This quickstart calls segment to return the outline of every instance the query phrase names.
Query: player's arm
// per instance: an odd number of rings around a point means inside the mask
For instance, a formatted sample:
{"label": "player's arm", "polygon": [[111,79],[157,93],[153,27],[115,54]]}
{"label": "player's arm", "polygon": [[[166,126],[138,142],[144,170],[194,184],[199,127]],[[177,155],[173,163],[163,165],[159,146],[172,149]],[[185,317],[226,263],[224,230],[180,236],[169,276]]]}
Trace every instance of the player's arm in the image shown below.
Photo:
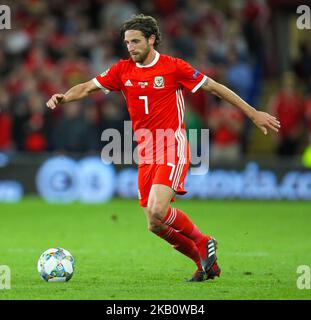
{"label": "player's arm", "polygon": [[50,98],[46,104],[49,108],[53,109],[57,107],[58,105],[82,99],[86,97],[91,93],[101,89],[94,83],[95,82],[91,80],[77,85],[69,89],[66,93],[62,94],[59,93],[55,94]]}
{"label": "player's arm", "polygon": [[264,112],[258,111],[247,103],[231,90],[225,86],[217,82],[210,78],[207,79],[200,88],[207,91],[211,93],[228,102],[239,109],[254,122],[255,125],[266,135],[268,131],[267,129],[269,128],[277,132],[280,127],[280,122],[273,116],[268,113]]}

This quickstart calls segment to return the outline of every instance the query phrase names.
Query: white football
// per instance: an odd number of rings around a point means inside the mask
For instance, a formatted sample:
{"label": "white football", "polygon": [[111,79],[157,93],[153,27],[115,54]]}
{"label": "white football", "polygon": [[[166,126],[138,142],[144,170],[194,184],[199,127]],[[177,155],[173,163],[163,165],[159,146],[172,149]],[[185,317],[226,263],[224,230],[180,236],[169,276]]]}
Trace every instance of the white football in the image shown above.
{"label": "white football", "polygon": [[46,281],[51,282],[63,282],[68,281],[72,278],[74,271],[74,263],[75,265],[74,259],[70,252],[62,248],[50,248],[42,253],[38,261],[37,267],[41,278]]}

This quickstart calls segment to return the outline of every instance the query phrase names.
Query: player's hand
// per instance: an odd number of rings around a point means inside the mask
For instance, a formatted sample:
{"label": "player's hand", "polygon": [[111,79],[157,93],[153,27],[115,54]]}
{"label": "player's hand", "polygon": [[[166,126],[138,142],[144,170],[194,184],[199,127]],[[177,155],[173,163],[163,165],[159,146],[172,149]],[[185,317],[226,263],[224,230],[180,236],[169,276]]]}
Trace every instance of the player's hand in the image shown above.
{"label": "player's hand", "polygon": [[279,121],[273,116],[265,112],[257,111],[256,111],[254,116],[252,118],[253,121],[256,126],[266,135],[268,132],[268,128],[276,132],[278,132],[278,131],[281,126]]}
{"label": "player's hand", "polygon": [[48,108],[54,109],[55,108],[59,105],[60,105],[64,97],[64,94],[54,94],[48,101],[46,104]]}

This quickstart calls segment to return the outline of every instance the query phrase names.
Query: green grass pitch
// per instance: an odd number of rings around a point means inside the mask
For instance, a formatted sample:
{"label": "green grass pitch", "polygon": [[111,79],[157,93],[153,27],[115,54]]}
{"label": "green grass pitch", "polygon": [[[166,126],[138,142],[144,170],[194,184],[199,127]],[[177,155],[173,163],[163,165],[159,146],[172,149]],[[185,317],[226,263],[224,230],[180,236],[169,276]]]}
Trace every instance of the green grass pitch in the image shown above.
{"label": "green grass pitch", "polygon": [[[311,267],[311,204],[306,202],[207,201],[194,200],[186,201],[178,199],[173,205],[185,211],[202,231],[213,235],[219,241],[218,260],[222,270],[222,277],[200,283],[188,283],[184,281],[195,271],[194,263],[172,248],[169,244],[147,231],[145,215],[135,200],[124,200],[116,199],[104,205],[84,205],[79,203],[67,205],[51,205],[35,198],[29,198],[18,204],[0,204],[0,265],[8,265],[11,270],[11,290],[0,290],[0,299],[106,299],[110,300],[125,299],[171,299],[175,300],[246,299],[264,300],[269,299],[311,299],[311,290],[297,289],[297,267],[302,264]],[[41,280],[36,268],[37,261],[41,253],[48,248],[58,246],[68,249],[73,255],[76,261],[76,270],[72,279],[65,283],[48,283]]]}

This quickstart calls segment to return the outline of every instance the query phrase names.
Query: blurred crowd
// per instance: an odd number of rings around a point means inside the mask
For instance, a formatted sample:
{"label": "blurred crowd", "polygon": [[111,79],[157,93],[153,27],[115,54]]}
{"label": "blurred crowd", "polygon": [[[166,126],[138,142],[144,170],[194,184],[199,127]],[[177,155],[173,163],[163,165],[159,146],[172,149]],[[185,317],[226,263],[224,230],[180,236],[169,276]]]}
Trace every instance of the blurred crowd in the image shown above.
{"label": "blurred crowd", "polygon": [[[133,14],[144,12],[158,19],[163,39],[159,52],[183,58],[205,74],[226,85],[256,108],[262,95],[266,72],[265,32],[270,16],[269,4],[264,0],[230,1],[225,10],[218,8],[217,1],[181,0],[128,1],[124,0],[55,0],[51,1],[33,0],[14,0],[10,5],[12,16],[12,30],[0,31],[0,151],[23,151],[32,152],[53,151],[96,152],[102,149],[101,133],[104,129],[115,128],[123,133],[123,120],[129,120],[124,99],[121,94],[113,93],[106,95],[97,92],[85,100],[66,105],[53,111],[47,109],[45,104],[52,94],[65,92],[72,86],[90,79],[104,71],[121,58],[127,58],[126,49],[119,35],[119,25]],[[308,135],[311,144],[311,94],[310,85],[311,63],[311,43],[301,43],[299,60],[292,62],[291,71],[284,73],[280,86],[269,100],[267,108],[281,120],[282,128],[275,143],[275,152],[280,155],[293,155],[299,153],[303,136]],[[223,158],[235,160],[248,150],[251,126],[248,120],[236,109],[211,95],[198,91],[196,95],[187,94],[187,111],[185,120],[188,128],[210,128],[213,159]],[[296,79],[306,84],[302,90],[297,90]],[[267,106],[261,106],[265,111]]]}

